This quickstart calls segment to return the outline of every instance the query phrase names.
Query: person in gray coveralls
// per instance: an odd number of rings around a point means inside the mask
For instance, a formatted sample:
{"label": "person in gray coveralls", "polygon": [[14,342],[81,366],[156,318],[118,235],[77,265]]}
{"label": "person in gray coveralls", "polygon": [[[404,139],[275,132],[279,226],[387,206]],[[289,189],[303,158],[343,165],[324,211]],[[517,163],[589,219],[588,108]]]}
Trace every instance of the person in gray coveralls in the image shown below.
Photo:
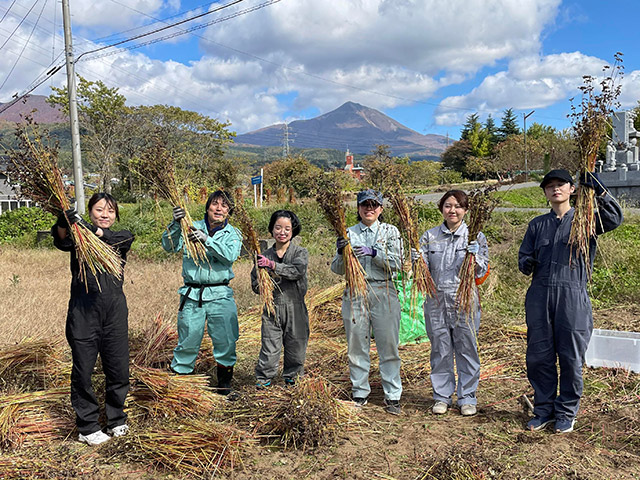
{"label": "person in gray coveralls", "polygon": [[[273,294],[276,314],[268,314],[265,308],[262,314],[261,348],[255,371],[258,388],[268,388],[277,373],[281,350],[284,345],[284,357],[283,378],[286,386],[292,386],[304,372],[304,364],[309,335],[309,317],[304,299],[307,291],[307,277],[308,253],[305,248],[291,243],[292,239],[300,233],[301,225],[295,213],[287,210],[278,210],[272,214],[268,228],[275,241],[274,245],[257,258],[257,268],[266,268],[275,283]],[[259,293],[257,269],[255,265],[251,273],[252,288],[255,293]]]}

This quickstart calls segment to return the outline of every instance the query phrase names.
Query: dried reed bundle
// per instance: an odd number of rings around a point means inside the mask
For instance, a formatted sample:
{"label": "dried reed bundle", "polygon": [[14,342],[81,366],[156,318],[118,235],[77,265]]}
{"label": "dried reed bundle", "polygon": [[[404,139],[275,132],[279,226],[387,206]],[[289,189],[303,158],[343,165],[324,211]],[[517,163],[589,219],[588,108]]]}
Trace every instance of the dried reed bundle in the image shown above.
{"label": "dried reed bundle", "polygon": [[20,388],[25,384],[35,388],[46,388],[54,386],[61,386],[68,382],[68,361],[66,361],[62,337],[49,340],[24,339],[19,343],[0,350],[0,375],[1,383],[6,387],[12,384]]}
{"label": "dried reed bundle", "polygon": [[173,347],[177,344],[178,338],[177,332],[173,324],[165,323],[162,314],[158,314],[152,323],[144,330],[137,335],[130,335],[130,354],[133,364],[139,367],[156,367],[168,364],[171,360],[173,352]]}
{"label": "dried reed bundle", "polygon": [[256,416],[255,423],[257,433],[264,435],[277,435],[284,448],[304,449],[332,443],[344,428],[353,418],[353,409],[343,402],[337,399],[335,389],[323,377],[314,377],[307,375],[298,382],[295,387],[285,388],[273,388],[268,391],[258,391],[252,413]]}
{"label": "dried reed bundle", "polygon": [[[572,104],[570,117],[572,121],[580,156],[579,173],[584,175],[595,170],[595,166],[600,146],[607,133],[610,116],[613,112],[613,107],[621,91],[620,83],[623,75],[622,54],[618,52],[614,57],[614,63],[612,67],[606,65],[602,70],[609,73],[598,85],[595,78],[591,76],[583,76],[583,85],[579,88],[582,93],[582,97],[579,108]],[[595,237],[597,221],[596,217],[597,207],[593,189],[579,185],[576,193],[575,210],[568,244],[574,246],[576,255],[582,255],[587,262],[590,255],[590,241]]]}
{"label": "dried reed bundle", "polygon": [[[318,192],[316,196],[316,200],[323,211],[326,218],[339,237],[348,238],[344,204],[341,190],[338,185],[330,180],[325,180],[323,184],[318,186]],[[346,244],[342,254],[345,267],[345,276],[347,291],[352,298],[359,295],[365,296],[367,292],[367,284],[364,269],[355,255],[350,244]]]}
{"label": "dried reed bundle", "polygon": [[154,136],[150,144],[137,161],[131,163],[131,169],[140,177],[149,183],[156,194],[168,200],[173,205],[181,208],[187,213],[180,221],[182,235],[187,253],[197,265],[209,264],[206,254],[206,247],[199,242],[190,242],[187,237],[193,225],[193,221],[186,207],[185,195],[183,194],[184,186],[179,186],[176,176],[175,160],[166,147],[165,141],[158,136]]}
{"label": "dried reed bundle", "polygon": [[[498,199],[490,194],[499,188],[500,184],[498,183],[487,187],[476,189],[469,193],[468,226],[468,238],[470,242],[475,240],[490,217],[493,210],[498,205]],[[460,282],[456,294],[456,301],[459,311],[465,314],[467,318],[471,318],[474,313],[475,300],[477,297],[477,289],[475,281],[476,260],[475,255],[467,252],[464,259],[459,275]]]}
{"label": "dried reed bundle", "polygon": [[[9,159],[8,173],[12,180],[20,184],[20,194],[40,204],[43,209],[57,216],[71,208],[57,163],[58,148],[47,136],[40,133],[35,123],[29,121],[17,125],[16,131],[19,147],[10,152]],[[80,266],[80,277],[86,284],[86,268],[95,276],[99,273],[107,273],[122,279],[123,269],[123,262],[117,251],[79,223],[74,223],[69,230]]]}
{"label": "dried reed bundle", "polygon": [[131,370],[131,375],[134,380],[130,395],[134,407],[138,407],[145,412],[145,416],[165,418],[182,417],[200,417],[208,414],[221,402],[220,397],[214,393],[209,385],[210,379],[205,375],[175,375],[163,370],[134,366]]}
{"label": "dried reed bundle", "polygon": [[257,267],[257,255],[261,254],[258,236],[251,219],[243,204],[242,198],[238,198],[236,204],[236,208],[234,212],[234,216],[238,226],[247,240],[247,244],[253,256],[254,262],[257,272],[258,278],[259,292],[263,306],[270,315],[275,314],[275,309],[273,295],[273,290],[275,285],[271,277],[266,269]]}
{"label": "dried reed bundle", "polygon": [[151,463],[156,467],[175,471],[190,478],[216,478],[216,472],[231,472],[237,464],[241,464],[240,454],[244,444],[248,443],[246,435],[234,428],[206,419],[188,419],[177,425],[169,425],[164,428],[150,428],[137,435],[130,435],[125,442],[115,442],[109,447],[128,461],[139,462],[145,464]]}
{"label": "dried reed bundle", "polygon": [[80,455],[73,449],[66,448],[62,449],[49,448],[43,445],[36,448],[31,448],[21,453],[13,452],[9,456],[0,458],[0,471],[2,480],[49,479],[97,478],[98,470],[95,464],[95,456]]}
{"label": "dried reed bundle", "polygon": [[[420,252],[417,214],[415,202],[411,199],[407,198],[398,185],[398,188],[388,192],[386,196],[390,201],[400,220],[400,225],[408,239],[410,247]],[[411,292],[411,303],[412,307],[417,306],[418,300],[418,293],[434,298],[436,294],[436,287],[425,260],[420,256],[418,260],[412,263],[412,272],[413,280]]]}
{"label": "dried reed bundle", "polygon": [[37,444],[46,443],[57,437],[62,433],[68,433],[74,429],[74,416],[64,404],[69,395],[68,387],[48,390],[22,393],[0,397],[0,446],[5,449],[12,449],[19,448],[27,444]]}

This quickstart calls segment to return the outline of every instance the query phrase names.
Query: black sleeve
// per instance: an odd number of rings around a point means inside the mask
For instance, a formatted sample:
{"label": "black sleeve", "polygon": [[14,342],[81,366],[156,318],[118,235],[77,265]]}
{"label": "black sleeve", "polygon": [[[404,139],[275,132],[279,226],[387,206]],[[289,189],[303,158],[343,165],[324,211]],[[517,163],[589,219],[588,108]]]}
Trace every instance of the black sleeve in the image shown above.
{"label": "black sleeve", "polygon": [[598,205],[598,210],[596,213],[596,234],[598,235],[615,229],[623,222],[623,213],[621,208],[616,199],[608,193],[602,196],[596,196],[596,201]]}
{"label": "black sleeve", "polygon": [[73,250],[74,245],[69,233],[69,231],[67,228],[67,234],[65,238],[60,238],[58,234],[58,222],[55,223],[51,229],[51,234],[53,238],[53,242],[55,247],[62,251],[68,252]]}

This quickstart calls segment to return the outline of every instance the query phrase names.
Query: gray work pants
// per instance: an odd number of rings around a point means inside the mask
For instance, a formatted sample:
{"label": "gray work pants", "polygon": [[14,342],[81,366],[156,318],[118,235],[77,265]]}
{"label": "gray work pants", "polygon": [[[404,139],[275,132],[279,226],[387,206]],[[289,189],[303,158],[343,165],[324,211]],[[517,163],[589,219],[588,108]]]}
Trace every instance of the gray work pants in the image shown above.
{"label": "gray work pants", "polygon": [[307,309],[304,302],[276,302],[275,307],[276,315],[267,315],[264,311],[262,317],[261,340],[261,349],[255,371],[257,382],[265,384],[277,375],[281,351],[284,345],[284,355],[283,378],[287,380],[295,380],[297,376],[302,376],[304,372],[304,364],[309,335],[309,322]]}
{"label": "gray work pants", "polygon": [[366,398],[371,391],[369,383],[371,331],[374,336],[379,358],[379,366],[382,385],[386,400],[399,400],[402,392],[400,369],[401,362],[398,351],[400,315],[400,304],[393,283],[377,282],[369,285],[367,297],[350,298],[346,291],[343,297],[342,313],[348,345],[348,356],[353,398]]}

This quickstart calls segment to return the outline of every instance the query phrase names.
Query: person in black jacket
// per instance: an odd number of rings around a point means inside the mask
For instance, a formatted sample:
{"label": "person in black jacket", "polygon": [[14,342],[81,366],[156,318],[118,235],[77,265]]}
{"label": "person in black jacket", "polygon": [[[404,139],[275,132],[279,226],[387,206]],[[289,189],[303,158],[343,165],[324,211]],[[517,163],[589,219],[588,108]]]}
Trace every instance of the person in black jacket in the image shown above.
{"label": "person in black jacket", "polygon": [[80,273],[82,267],[79,263],[74,244],[69,234],[70,225],[77,222],[82,224],[106,243],[114,247],[122,258],[123,266],[134,238],[133,234],[127,230],[115,231],[109,229],[119,217],[118,205],[114,197],[106,193],[97,193],[92,196],[88,204],[90,224],[81,218],[74,208],[62,213],[51,230],[55,246],[60,250],[70,252],[71,290],[66,325],[66,337],[72,351],[71,402],[76,414],[76,423],[79,434],[78,440],[93,446],[109,440],[110,436],[104,433],[99,423],[99,407],[92,385],[91,376],[100,353],[106,384],[105,407],[107,422],[107,433],[114,436],[121,436],[128,433],[124,404],[129,386],[128,308],[122,288],[124,280],[107,273],[93,274],[86,268],[83,281]]}

